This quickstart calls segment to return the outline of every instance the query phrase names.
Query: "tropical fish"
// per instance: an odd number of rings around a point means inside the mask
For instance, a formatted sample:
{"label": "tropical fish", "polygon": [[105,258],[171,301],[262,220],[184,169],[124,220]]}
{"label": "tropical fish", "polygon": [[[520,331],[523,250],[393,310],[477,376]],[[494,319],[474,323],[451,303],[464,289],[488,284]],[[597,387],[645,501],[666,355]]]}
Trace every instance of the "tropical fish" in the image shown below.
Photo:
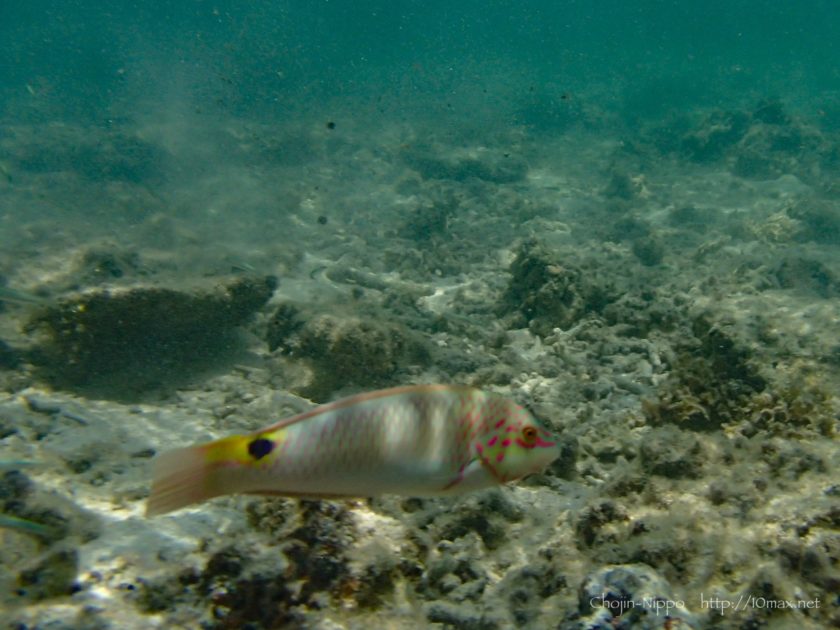
{"label": "tropical fish", "polygon": [[362,497],[392,494],[423,497],[453,495],[506,483],[543,470],[560,454],[555,438],[525,408],[502,396],[467,387],[440,385],[419,385],[394,388],[357,395],[314,408],[247,435],[235,435],[199,445],[165,452],[156,458],[151,493],[146,508],[147,516],[162,514],[221,495],[236,493],[318,498]]}
{"label": "tropical fish", "polygon": [[5,286],[0,286],[0,302],[7,302],[43,305],[49,301],[46,299],[31,293]]}
{"label": "tropical fish", "polygon": [[4,514],[0,514],[0,528],[12,529],[37,536],[43,538],[48,538],[55,535],[53,528],[33,521]]}
{"label": "tropical fish", "polygon": [[[12,529],[44,538],[48,538],[56,534],[52,527],[29,520],[20,518],[6,514],[0,513],[0,528]],[[37,466],[38,462],[23,460],[10,460],[0,459],[0,471],[16,471],[22,468]]]}

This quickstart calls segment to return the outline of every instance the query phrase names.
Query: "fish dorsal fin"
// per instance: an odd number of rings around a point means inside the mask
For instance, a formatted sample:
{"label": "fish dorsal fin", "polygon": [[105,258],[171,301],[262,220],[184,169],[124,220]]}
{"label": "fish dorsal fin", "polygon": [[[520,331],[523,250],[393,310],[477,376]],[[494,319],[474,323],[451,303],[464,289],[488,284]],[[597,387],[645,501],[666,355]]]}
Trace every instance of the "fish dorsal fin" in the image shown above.
{"label": "fish dorsal fin", "polygon": [[431,384],[429,385],[415,385],[401,386],[370,392],[362,393],[343,398],[333,402],[319,405],[307,411],[283,419],[272,425],[260,429],[258,433],[266,433],[283,429],[318,415],[351,407],[357,404],[388,397],[412,394],[420,394],[436,392],[446,392],[466,394],[478,391],[472,387],[457,385]]}

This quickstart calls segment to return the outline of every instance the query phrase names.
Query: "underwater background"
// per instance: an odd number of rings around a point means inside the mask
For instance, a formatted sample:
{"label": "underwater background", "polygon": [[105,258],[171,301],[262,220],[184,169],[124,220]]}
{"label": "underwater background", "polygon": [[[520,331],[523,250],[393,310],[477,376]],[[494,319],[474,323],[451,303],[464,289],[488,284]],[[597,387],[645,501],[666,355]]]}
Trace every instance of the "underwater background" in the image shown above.
{"label": "underwater background", "polygon": [[[15,629],[198,628],[563,628],[840,628],[840,404],[840,6],[829,1],[351,2],[15,2],[3,1],[0,16],[0,623]],[[418,383],[467,384],[510,396],[531,409],[561,440],[562,454],[545,472],[515,484],[449,499],[396,497],[343,501],[227,497],[152,520],[142,516],[156,452],[251,430],[345,394]]]}

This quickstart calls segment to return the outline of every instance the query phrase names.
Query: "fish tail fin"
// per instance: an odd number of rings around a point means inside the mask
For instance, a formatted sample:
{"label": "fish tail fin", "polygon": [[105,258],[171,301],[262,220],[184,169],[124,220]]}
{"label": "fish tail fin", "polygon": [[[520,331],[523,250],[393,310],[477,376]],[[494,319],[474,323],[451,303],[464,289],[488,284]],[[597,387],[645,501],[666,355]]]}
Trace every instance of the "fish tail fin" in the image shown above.
{"label": "fish tail fin", "polygon": [[248,438],[244,436],[231,436],[213,442],[167,451],[157,456],[155,460],[151,492],[147,501],[145,513],[147,517],[165,514],[193,504],[199,503],[218,496],[235,492],[239,490],[236,486],[237,476],[234,470],[250,463],[247,453]]}

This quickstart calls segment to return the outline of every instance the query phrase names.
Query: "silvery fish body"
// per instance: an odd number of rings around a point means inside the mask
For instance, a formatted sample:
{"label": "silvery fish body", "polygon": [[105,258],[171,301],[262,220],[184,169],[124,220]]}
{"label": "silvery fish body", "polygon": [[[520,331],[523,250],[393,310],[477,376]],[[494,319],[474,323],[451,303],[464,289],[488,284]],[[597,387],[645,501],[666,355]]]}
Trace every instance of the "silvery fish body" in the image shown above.
{"label": "silvery fish body", "polygon": [[543,470],[560,452],[551,434],[537,423],[529,411],[505,397],[471,388],[442,385],[401,387],[358,395],[315,408],[255,432],[165,453],[158,458],[147,514],[160,514],[222,494],[239,493],[313,497],[356,497],[395,494],[410,496],[437,496],[460,493],[503,483]]}

